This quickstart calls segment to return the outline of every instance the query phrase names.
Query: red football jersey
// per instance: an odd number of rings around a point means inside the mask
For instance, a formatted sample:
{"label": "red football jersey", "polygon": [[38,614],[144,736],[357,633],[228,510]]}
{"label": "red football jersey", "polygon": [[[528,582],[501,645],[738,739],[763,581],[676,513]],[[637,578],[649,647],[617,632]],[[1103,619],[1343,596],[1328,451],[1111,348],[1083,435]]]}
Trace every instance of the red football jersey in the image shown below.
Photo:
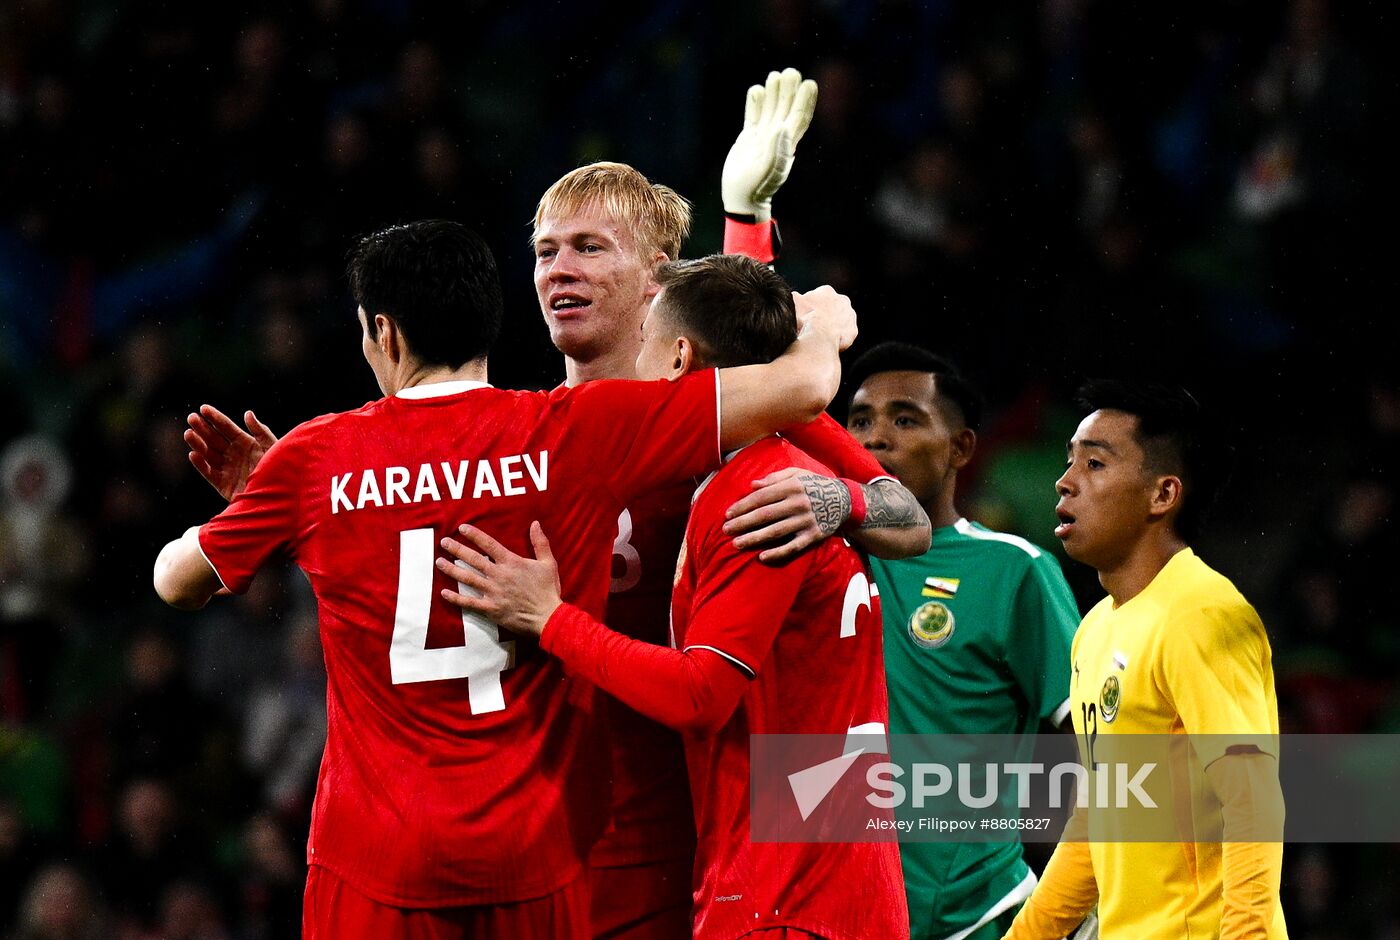
{"label": "red football jersey", "polygon": [[[608,713],[612,782],[612,817],[608,828],[594,849],[589,864],[600,867],[629,866],[670,859],[689,859],[693,854],[695,835],[682,742],[678,733],[642,715],[607,695],[601,703]],[[611,589],[604,622],[617,631],[635,639],[659,645],[667,645],[671,588],[695,484],[694,479],[645,494],[630,502],[619,519],[613,550]]]}
{"label": "red football jersey", "polygon": [[738,551],[722,530],[726,508],[751,490],[751,481],[786,467],[799,467],[830,475],[830,471],[785,440],[770,437],[741,450],[699,490],[691,512],[672,606],[674,644],[681,649],[708,648],[754,679],[727,724],[714,736],[686,735],[685,740],[698,832],[694,921],[696,937],[735,937],[762,927],[790,926],[833,938],[907,937],[908,927],[897,843],[753,843],[750,839],[750,734],[838,734],[887,724],[880,611],[862,557],[841,538],[830,538],[787,564],[765,567],[753,552]]}
{"label": "red football jersey", "polygon": [[324,866],[375,900],[411,907],[504,903],[548,894],[573,879],[607,817],[606,767],[589,684],[571,681],[536,645],[442,602],[437,591],[456,585],[433,568],[440,538],[471,522],[518,553],[530,555],[528,525],[539,519],[560,564],[563,596],[601,616],[609,587],[609,551],[620,510],[645,490],[690,478],[718,465],[717,374],[710,371],[672,383],[600,382],[546,393],[512,392],[466,382],[421,386],[350,412],[318,418],[293,430],[264,456],[238,499],[200,530],[200,546],[228,589],[240,593],[271,554],[285,551],[306,572],[317,598],[328,681],[329,726],[308,844],[308,862]]}
{"label": "red football jersey", "polygon": [[[607,696],[603,705],[609,710],[612,783],[612,820],[590,857],[590,864],[602,867],[632,865],[690,856],[694,846],[694,825],[680,735]],[[632,638],[665,646],[669,641],[668,628],[677,557],[685,532],[694,486],[688,482],[642,494],[620,516],[614,547],[612,584],[605,621],[610,628]],[[868,483],[891,477],[845,428],[825,414],[807,425],[787,431],[783,436],[842,476]]]}

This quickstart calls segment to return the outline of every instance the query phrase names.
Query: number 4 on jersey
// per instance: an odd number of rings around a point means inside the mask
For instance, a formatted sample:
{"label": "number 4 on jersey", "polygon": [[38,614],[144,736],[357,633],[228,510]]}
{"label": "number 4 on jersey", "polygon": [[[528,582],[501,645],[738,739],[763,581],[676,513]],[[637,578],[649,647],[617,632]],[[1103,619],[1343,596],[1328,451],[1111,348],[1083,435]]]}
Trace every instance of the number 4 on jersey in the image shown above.
{"label": "number 4 on jersey", "polygon": [[[499,627],[479,614],[461,611],[465,637],[464,646],[426,648],[429,615],[433,598],[435,535],[432,527],[400,531],[400,562],[394,627],[390,650],[391,682],[397,684],[467,678],[469,706],[474,715],[503,710],[505,706],[500,673],[514,664],[514,641],[501,641]],[[458,583],[458,591],[471,594],[471,588]]]}

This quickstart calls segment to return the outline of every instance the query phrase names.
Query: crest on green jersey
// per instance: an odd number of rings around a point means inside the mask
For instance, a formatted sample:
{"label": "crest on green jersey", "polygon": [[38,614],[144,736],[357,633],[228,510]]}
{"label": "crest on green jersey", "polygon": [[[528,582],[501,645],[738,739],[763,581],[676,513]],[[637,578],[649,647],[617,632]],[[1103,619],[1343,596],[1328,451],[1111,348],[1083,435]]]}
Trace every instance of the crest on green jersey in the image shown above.
{"label": "crest on green jersey", "polygon": [[955,619],[951,610],[944,604],[937,601],[931,601],[920,606],[912,614],[909,621],[909,633],[911,638],[918,646],[928,649],[936,649],[946,644],[953,634],[955,627]]}
{"label": "crest on green jersey", "polygon": [[1100,714],[1104,721],[1110,723],[1114,721],[1118,714],[1121,702],[1121,685],[1117,675],[1110,675],[1105,681],[1100,694]]}

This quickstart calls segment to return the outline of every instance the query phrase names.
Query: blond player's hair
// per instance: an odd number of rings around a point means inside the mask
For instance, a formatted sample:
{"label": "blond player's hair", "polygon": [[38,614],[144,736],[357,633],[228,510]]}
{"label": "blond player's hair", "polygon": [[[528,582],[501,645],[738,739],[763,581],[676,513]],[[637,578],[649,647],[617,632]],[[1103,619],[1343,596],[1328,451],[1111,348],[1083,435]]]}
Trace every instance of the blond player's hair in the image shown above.
{"label": "blond player's hair", "polygon": [[639,249],[648,256],[657,251],[664,252],[669,260],[678,259],[682,243],[689,234],[691,219],[690,203],[671,188],[650,181],[632,166],[612,162],[597,162],[574,169],[555,182],[542,196],[533,221],[532,245],[545,217],[567,215],[595,205],[607,215],[623,223],[636,235]]}

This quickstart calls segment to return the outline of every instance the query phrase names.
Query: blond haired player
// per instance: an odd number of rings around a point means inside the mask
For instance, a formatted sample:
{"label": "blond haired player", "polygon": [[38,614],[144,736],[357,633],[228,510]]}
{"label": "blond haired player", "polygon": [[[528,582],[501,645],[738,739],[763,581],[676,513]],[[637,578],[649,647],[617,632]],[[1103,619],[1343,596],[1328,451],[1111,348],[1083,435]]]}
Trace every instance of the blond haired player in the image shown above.
{"label": "blond haired player", "polygon": [[[554,345],[566,356],[566,384],[572,386],[599,379],[635,377],[643,322],[658,291],[657,270],[678,256],[690,224],[689,206],[681,196],[622,163],[597,163],[572,170],[549,188],[538,203],[533,234],[536,293]],[[611,699],[612,822],[591,856],[594,937],[615,940],[660,940],[690,936],[691,878],[695,839],[683,749],[677,733]],[[769,495],[744,505],[752,511],[733,522],[733,535],[755,528],[741,547],[776,538],[785,542],[765,555],[765,560],[788,557],[836,531],[851,515],[853,504],[865,506],[864,524],[849,535],[871,553],[898,558],[925,549],[929,531],[922,509],[905,489],[885,474],[835,422],[825,421],[792,437],[855,486],[795,467],[764,477],[761,483],[780,483]],[[791,171],[795,147],[811,120],[816,86],[789,68],[748,89],[744,127],[729,154],[724,167],[725,250],[769,262],[775,258],[771,198]],[[695,486],[682,484],[633,499],[619,520],[607,622],[630,637],[656,644],[667,644],[672,581]]]}
{"label": "blond haired player", "polygon": [[1278,777],[1278,722],[1270,644],[1256,612],[1229,580],[1206,565],[1190,548],[1220,480],[1225,448],[1209,444],[1197,403],[1184,390],[1101,381],[1081,389],[1081,403],[1089,412],[1068,444],[1069,466],[1058,482],[1057,534],[1070,557],[1095,567],[1108,594],[1081,623],[1072,647],[1071,712],[1085,758],[1091,765],[1123,735],[1181,736],[1200,777],[1172,779],[1174,806],[1188,806],[1190,820],[1218,818],[1222,829],[1214,840],[1151,842],[1085,840],[1096,832],[1095,812],[1076,811],[1040,882],[1005,936],[1009,938],[1062,938],[1097,904],[1100,936],[1106,940],[1179,940],[1183,938],[1285,938],[1286,930],[1279,900],[1282,849],[1281,840],[1283,809]]}

